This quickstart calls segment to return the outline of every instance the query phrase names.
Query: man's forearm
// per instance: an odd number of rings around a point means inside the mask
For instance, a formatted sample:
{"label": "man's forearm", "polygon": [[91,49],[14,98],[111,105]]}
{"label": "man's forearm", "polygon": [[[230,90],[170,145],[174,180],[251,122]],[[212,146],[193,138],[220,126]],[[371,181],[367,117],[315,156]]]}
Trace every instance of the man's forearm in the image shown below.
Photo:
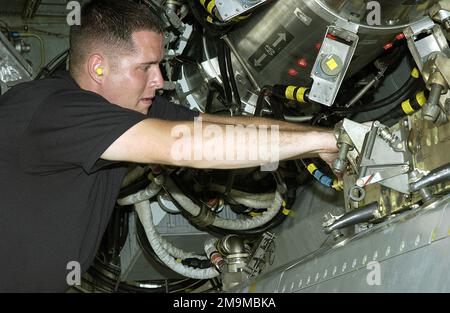
{"label": "man's forearm", "polygon": [[255,125],[278,125],[281,131],[314,131],[318,129],[317,127],[301,124],[292,123],[283,121],[266,118],[261,117],[241,116],[232,116],[234,117],[207,114],[202,114],[200,115],[205,122],[209,122],[218,124],[235,125],[239,124],[246,125],[252,124]]}
{"label": "man's forearm", "polygon": [[175,165],[199,168],[208,168],[225,169],[251,167],[276,162],[287,159],[300,158],[304,156],[316,155],[320,153],[333,153],[336,149],[335,139],[331,132],[311,127],[307,130],[296,131],[288,130],[280,130],[276,127],[270,127],[270,125],[258,124],[260,126],[239,126],[202,122],[201,127],[195,123],[185,123],[186,128],[177,130],[173,133],[179,137],[175,140],[172,152],[173,161]]}

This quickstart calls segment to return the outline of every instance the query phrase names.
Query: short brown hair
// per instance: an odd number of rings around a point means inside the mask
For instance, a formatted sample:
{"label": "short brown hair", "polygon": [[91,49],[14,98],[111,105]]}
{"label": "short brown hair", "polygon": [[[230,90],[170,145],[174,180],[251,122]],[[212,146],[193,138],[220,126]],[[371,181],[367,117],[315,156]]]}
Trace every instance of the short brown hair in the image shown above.
{"label": "short brown hair", "polygon": [[101,45],[107,48],[106,50],[112,52],[122,49],[133,51],[134,47],[132,40],[132,33],[139,31],[153,31],[162,34],[164,30],[163,24],[159,17],[152,12],[149,7],[132,0],[92,0],[83,7],[81,11],[81,25],[77,25],[71,26],[70,33],[70,70],[73,76],[77,73],[94,46]]}

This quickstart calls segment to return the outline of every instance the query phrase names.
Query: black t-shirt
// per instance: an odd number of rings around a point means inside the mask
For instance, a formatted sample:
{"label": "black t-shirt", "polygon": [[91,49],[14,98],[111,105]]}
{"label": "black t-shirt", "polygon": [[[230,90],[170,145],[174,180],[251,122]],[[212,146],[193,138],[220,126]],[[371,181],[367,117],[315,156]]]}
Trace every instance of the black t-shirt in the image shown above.
{"label": "black t-shirt", "polygon": [[111,162],[99,159],[103,152],[121,135],[134,125],[148,117],[172,120],[191,120],[199,114],[175,105],[158,96],[149,110],[149,116],[110,103],[100,95],[80,89],[67,72],[54,77],[26,83],[16,86],[0,97],[0,250],[2,254],[0,261],[0,291],[63,291],[67,289],[66,277],[73,268],[68,262],[77,261],[85,272],[93,260],[108,222],[127,167],[124,162]]}

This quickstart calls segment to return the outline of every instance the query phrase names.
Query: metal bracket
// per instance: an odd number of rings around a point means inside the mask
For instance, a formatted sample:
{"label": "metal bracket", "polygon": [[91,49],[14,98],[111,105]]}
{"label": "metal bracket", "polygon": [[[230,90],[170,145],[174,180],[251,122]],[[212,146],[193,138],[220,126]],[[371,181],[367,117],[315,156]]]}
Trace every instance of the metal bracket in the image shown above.
{"label": "metal bracket", "polygon": [[218,14],[223,21],[228,21],[232,19],[237,16],[241,15],[268,1],[269,0],[223,0],[221,1],[217,1],[215,2]]}
{"label": "metal bracket", "polygon": [[366,134],[370,131],[371,127],[367,125],[358,123],[348,119],[344,119],[343,122],[342,126],[352,141],[357,152],[361,153],[364,141]]}
{"label": "metal bracket", "polygon": [[[402,164],[395,167],[387,167],[380,170],[370,175],[360,178],[356,181],[356,185],[359,187],[364,187],[368,185],[380,182],[397,176],[403,174],[407,173],[410,167],[406,164]],[[382,165],[377,165],[377,167],[385,167]]]}
{"label": "metal bracket", "polygon": [[[428,16],[405,29],[404,34],[407,40],[408,47],[421,73],[424,64],[430,56],[438,52],[449,52],[449,46],[440,26],[436,24]],[[419,37],[423,34],[428,34],[424,37]]]}
{"label": "metal bracket", "polygon": [[348,24],[337,26],[329,26],[324,37],[318,56],[315,62],[310,76],[314,81],[309,94],[309,99],[327,106],[331,106],[333,104],[357,46],[359,38],[355,32],[358,28],[351,25],[354,23],[346,23]]}

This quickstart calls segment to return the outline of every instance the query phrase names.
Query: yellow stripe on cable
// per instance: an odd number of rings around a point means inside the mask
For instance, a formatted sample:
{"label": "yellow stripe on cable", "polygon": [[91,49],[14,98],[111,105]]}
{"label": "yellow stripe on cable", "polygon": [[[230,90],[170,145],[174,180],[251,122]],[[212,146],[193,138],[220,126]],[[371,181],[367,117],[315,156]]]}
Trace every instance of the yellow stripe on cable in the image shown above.
{"label": "yellow stripe on cable", "polygon": [[291,100],[295,100],[294,95],[294,90],[298,87],[294,86],[288,86],[285,91],[285,95],[287,99]]}
{"label": "yellow stripe on cable", "polygon": [[418,77],[419,79],[420,73],[419,71],[416,67],[411,71],[411,75],[412,77],[417,79]]}
{"label": "yellow stripe on cable", "polygon": [[207,10],[210,14],[214,14],[212,12],[215,6],[215,0],[213,0],[208,4],[207,9]]}
{"label": "yellow stripe on cable", "polygon": [[414,110],[411,105],[409,99],[408,99],[404,101],[403,101],[401,105],[403,111],[407,114],[411,114],[415,111]]}
{"label": "yellow stripe on cable", "polygon": [[342,186],[337,179],[334,179],[333,181],[332,188],[336,190],[337,191],[341,191],[343,190]]}
{"label": "yellow stripe on cable", "polygon": [[308,88],[304,87],[300,87],[297,92],[296,97],[297,101],[303,103],[305,103],[304,96],[305,93]]}
{"label": "yellow stripe on cable", "polygon": [[213,23],[213,19],[209,14],[206,19],[208,21],[206,22]]}
{"label": "yellow stripe on cable", "polygon": [[291,213],[292,211],[286,208],[283,208],[282,213],[283,214],[287,216],[291,215]]}
{"label": "yellow stripe on cable", "polygon": [[205,6],[205,1],[207,0],[200,0],[201,5],[204,6]]}
{"label": "yellow stripe on cable", "polygon": [[315,164],[311,163],[307,166],[307,169],[312,175],[314,171],[318,169],[317,168]]}
{"label": "yellow stripe on cable", "polygon": [[416,99],[418,103],[421,107],[425,104],[427,100],[425,96],[424,91],[422,91],[416,94]]}

